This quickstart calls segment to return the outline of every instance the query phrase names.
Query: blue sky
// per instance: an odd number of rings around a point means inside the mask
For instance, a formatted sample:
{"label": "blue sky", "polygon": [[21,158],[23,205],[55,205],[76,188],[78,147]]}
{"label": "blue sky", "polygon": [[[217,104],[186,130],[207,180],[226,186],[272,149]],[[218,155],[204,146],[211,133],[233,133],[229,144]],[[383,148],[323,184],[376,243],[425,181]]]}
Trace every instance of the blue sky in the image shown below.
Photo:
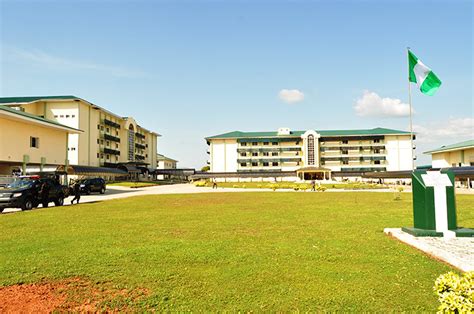
{"label": "blue sky", "polygon": [[[179,160],[182,167],[202,167],[207,160],[205,137],[234,130],[251,131],[269,131],[285,126],[295,130],[387,127],[407,130],[407,46],[441,78],[443,85],[434,97],[422,95],[413,84],[414,126],[419,133],[417,146],[418,160],[421,165],[431,160],[420,153],[424,150],[474,137],[473,100],[473,1],[15,1],[1,0],[1,15],[0,96],[40,95],[76,95],[124,116],[133,116],[145,127],[163,135],[158,144],[159,152]],[[281,90],[288,90],[283,97],[278,97]]]}

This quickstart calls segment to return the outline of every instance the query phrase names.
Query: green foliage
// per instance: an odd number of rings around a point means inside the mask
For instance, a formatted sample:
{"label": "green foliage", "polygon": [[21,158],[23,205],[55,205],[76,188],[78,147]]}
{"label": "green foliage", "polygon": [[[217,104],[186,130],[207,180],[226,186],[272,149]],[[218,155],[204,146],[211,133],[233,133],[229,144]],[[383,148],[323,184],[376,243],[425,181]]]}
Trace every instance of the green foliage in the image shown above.
{"label": "green foliage", "polygon": [[316,190],[320,192],[322,192],[326,191],[327,188],[323,186],[320,186],[316,187]]}
{"label": "green foliage", "polygon": [[470,313],[474,312],[474,271],[465,273],[462,277],[453,272],[449,272],[438,277],[435,282],[434,289],[438,297],[438,299],[441,304],[438,308],[438,313]]}
{"label": "green foliage", "polygon": [[210,171],[210,167],[208,164],[207,166],[203,166],[201,169],[201,171],[206,172]]}
{"label": "green foliage", "polygon": [[401,193],[402,192],[404,191],[404,187],[400,186],[397,188],[397,191]]}
{"label": "green foliage", "polygon": [[207,186],[207,182],[204,180],[198,180],[200,181],[195,181],[194,184],[196,187],[205,187]]}

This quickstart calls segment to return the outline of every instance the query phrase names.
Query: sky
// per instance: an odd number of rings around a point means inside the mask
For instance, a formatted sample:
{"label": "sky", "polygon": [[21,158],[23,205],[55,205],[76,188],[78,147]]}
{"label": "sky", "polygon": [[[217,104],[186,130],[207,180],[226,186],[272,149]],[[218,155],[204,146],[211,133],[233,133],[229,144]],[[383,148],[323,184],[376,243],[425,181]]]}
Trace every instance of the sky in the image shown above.
{"label": "sky", "polygon": [[409,130],[407,47],[438,75],[443,84],[434,96],[425,96],[412,84],[413,123],[417,136],[417,164],[428,164],[432,161],[423,151],[474,138],[473,73],[473,1],[214,1],[98,1],[44,1],[0,0],[0,96],[75,95],[120,115],[133,117],[144,127],[159,133],[158,152],[179,161],[178,167],[203,167],[208,159],[205,137],[232,131],[275,131],[280,127],[288,127],[293,130],[362,129],[380,127]]}

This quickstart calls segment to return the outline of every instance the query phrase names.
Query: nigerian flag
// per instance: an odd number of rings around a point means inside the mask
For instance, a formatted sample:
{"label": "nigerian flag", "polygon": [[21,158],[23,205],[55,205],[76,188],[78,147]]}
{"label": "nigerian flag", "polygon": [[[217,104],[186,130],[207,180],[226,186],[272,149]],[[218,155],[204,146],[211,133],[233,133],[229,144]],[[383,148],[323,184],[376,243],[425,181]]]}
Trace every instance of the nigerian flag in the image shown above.
{"label": "nigerian flag", "polygon": [[427,95],[432,96],[440,88],[441,82],[434,72],[424,64],[408,49],[409,69],[409,81],[415,83],[419,86],[421,92]]}

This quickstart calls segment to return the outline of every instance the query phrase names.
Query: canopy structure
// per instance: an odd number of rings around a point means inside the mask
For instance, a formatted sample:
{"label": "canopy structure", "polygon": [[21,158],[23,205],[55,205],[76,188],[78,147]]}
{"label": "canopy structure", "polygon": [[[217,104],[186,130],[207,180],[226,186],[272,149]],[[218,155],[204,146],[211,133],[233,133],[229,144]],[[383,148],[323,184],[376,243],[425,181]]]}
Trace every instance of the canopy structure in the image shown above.
{"label": "canopy structure", "polygon": [[58,172],[64,172],[69,175],[90,176],[126,176],[127,172],[123,170],[114,168],[100,167],[87,166],[73,165],[66,166],[68,167],[62,166],[58,166],[56,170]]}
{"label": "canopy structure", "polygon": [[296,173],[298,177],[302,180],[329,180],[331,177],[331,169],[326,168],[322,167],[303,167],[301,168],[296,170]]}

